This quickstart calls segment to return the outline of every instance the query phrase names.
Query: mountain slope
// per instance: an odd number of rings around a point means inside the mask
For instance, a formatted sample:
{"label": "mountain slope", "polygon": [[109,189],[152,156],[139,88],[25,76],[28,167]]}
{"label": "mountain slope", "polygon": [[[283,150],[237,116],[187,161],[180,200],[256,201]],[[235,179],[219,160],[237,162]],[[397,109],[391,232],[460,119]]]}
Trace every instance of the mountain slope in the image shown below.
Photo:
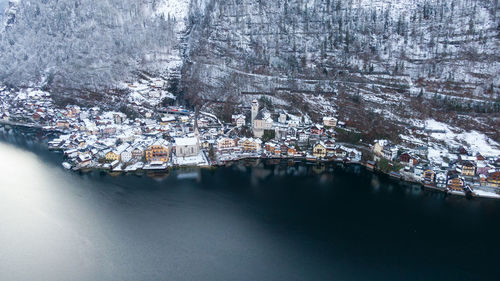
{"label": "mountain slope", "polygon": [[454,119],[460,113],[490,114],[472,124],[491,131],[498,120],[500,89],[500,1],[466,0],[371,1],[319,0],[312,1],[292,0],[235,0],[223,1],[213,0],[208,2],[204,14],[191,18],[194,29],[190,38],[191,49],[183,71],[188,96],[197,96],[200,92],[208,100],[237,100],[247,103],[258,94],[267,94],[274,102],[297,111],[297,104],[305,104],[299,110],[313,115],[337,113],[361,127],[373,127],[370,121],[375,117],[403,122],[409,118],[424,117],[446,111],[441,118]]}
{"label": "mountain slope", "polygon": [[75,1],[67,0],[65,1],[18,1],[13,9],[16,13],[10,13],[10,19],[0,36],[0,61],[3,67],[0,71],[0,80],[15,86],[26,86],[33,83],[44,83],[56,90],[85,89],[99,90],[113,87],[117,82],[132,78],[137,71],[153,72],[163,70],[162,61],[170,61],[178,56],[178,37],[176,33],[178,22],[173,16],[158,16],[155,0],[151,3],[128,0],[109,0],[97,1],[83,0]]}

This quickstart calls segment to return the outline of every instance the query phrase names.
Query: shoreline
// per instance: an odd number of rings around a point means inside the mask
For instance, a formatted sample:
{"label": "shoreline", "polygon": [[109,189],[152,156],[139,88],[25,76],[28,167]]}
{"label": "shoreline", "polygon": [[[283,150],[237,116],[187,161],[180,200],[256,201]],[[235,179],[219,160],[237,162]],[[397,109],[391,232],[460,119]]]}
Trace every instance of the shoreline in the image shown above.
{"label": "shoreline", "polygon": [[[277,163],[267,163],[270,165],[277,165],[293,162],[293,164],[300,163],[307,165],[336,164],[353,165],[363,166],[365,170],[373,174],[386,176],[386,177],[401,184],[412,184],[417,185],[424,190],[443,193],[446,195],[451,195],[463,197],[470,199],[475,198],[500,199],[500,195],[496,196],[492,193],[487,192],[469,193],[440,188],[436,186],[427,184],[413,179],[409,179],[400,174],[396,177],[389,172],[387,173],[375,167],[371,167],[367,162],[359,161],[349,161],[332,158],[328,159],[318,159],[312,160],[305,156],[295,157],[273,157],[243,156],[213,164],[203,165],[181,165],[168,163],[164,169],[146,169],[140,168],[128,171],[124,169],[113,171],[113,169],[98,167],[72,167],[68,168],[63,164],[70,164],[64,161],[61,164],[65,170],[82,173],[97,172],[106,173],[112,176],[126,175],[155,174],[161,175],[164,174],[169,174],[171,169],[191,169],[195,168],[206,169],[215,169],[220,167],[224,167],[245,161],[257,160],[278,161]],[[33,130],[45,133],[64,133],[63,131],[57,130],[46,130],[41,126],[9,122],[0,122],[0,126],[4,128],[7,126],[14,127],[18,127],[25,130]],[[56,150],[45,147],[46,151],[55,152],[64,156],[64,152],[58,149]]]}

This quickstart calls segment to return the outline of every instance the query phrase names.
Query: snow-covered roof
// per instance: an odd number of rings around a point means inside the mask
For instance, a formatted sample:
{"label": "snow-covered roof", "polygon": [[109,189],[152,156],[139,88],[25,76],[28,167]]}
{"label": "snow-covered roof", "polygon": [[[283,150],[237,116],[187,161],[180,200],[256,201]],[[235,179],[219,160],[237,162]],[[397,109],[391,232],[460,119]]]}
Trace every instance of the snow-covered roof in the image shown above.
{"label": "snow-covered roof", "polygon": [[175,138],[175,145],[178,146],[193,146],[198,145],[198,139],[194,137],[185,137],[181,138]]}

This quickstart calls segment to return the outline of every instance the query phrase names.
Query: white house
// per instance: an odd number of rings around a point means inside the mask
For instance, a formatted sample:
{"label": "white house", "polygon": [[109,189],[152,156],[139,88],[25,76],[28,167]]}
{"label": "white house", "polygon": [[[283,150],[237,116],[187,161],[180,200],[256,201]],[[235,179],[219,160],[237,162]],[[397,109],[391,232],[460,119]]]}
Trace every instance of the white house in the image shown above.
{"label": "white house", "polygon": [[232,115],[232,119],[234,123],[235,123],[237,127],[241,127],[245,125],[246,123],[246,117],[244,115],[240,114],[236,115]]}
{"label": "white house", "polygon": [[129,146],[129,147],[120,154],[120,158],[123,163],[127,163],[128,162],[132,159],[133,155],[132,154],[133,148]]}
{"label": "white house", "polygon": [[222,137],[217,140],[217,147],[218,151],[224,151],[222,150],[232,149],[236,147],[236,143],[234,139],[225,137]]}
{"label": "white house", "polygon": [[332,127],[336,127],[337,125],[337,119],[334,117],[323,117],[323,125],[325,126]]}

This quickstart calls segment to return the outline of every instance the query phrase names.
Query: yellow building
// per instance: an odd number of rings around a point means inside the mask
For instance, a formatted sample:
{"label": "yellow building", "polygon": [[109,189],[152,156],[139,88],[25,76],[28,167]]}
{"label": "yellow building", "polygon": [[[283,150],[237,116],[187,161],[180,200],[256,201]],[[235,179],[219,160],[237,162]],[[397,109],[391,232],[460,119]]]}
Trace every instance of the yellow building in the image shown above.
{"label": "yellow building", "polygon": [[463,191],[464,184],[464,180],[458,177],[448,180],[448,188],[450,188],[452,190],[459,191]]}
{"label": "yellow building", "polygon": [[228,149],[233,148],[236,146],[235,140],[230,138],[221,138],[217,140],[217,149],[220,150]]}
{"label": "yellow building", "polygon": [[435,172],[433,170],[427,169],[429,170],[425,170],[422,177],[425,182],[429,183],[433,183],[435,178]]}
{"label": "yellow building", "polygon": [[471,177],[475,175],[475,172],[476,168],[474,164],[468,161],[465,161],[462,166],[462,175],[465,176],[471,176]]}
{"label": "yellow building", "polygon": [[146,162],[147,161],[149,162],[156,161],[168,162],[169,158],[169,148],[168,144],[169,143],[164,140],[157,140],[157,141],[148,147],[145,151]]}
{"label": "yellow building", "polygon": [[318,142],[320,143],[315,144],[313,148],[313,156],[315,156],[317,158],[323,158],[325,157],[327,153],[327,149],[325,144],[322,142]]}
{"label": "yellow building", "polygon": [[106,152],[105,158],[107,161],[111,161],[120,160],[120,155],[112,151],[111,151],[107,153]]}
{"label": "yellow building", "polygon": [[489,186],[496,187],[500,187],[500,172],[492,172],[487,178],[487,182]]}
{"label": "yellow building", "polygon": [[243,151],[250,152],[256,152],[261,150],[261,146],[262,142],[260,139],[248,138],[244,138],[240,140],[239,141],[239,145]]}

